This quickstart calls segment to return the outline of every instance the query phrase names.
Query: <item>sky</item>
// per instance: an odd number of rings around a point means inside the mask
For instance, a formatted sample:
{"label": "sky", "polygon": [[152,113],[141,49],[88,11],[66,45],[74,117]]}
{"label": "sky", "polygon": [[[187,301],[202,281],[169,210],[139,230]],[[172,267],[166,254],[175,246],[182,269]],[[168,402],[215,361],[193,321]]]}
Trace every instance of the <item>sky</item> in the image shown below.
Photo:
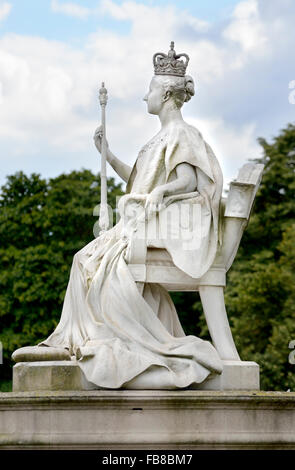
{"label": "sky", "polygon": [[[21,170],[27,174],[38,173],[47,178],[86,167],[97,173],[100,169],[100,157],[93,143],[93,135],[100,122],[98,91],[102,80],[106,84],[109,98],[106,111],[108,141],[112,151],[127,164],[133,164],[140,149],[160,128],[158,118],[147,113],[146,104],[143,99],[153,75],[152,56],[157,51],[168,52],[170,41],[174,39],[176,52],[186,52],[190,58],[187,73],[195,79],[196,95],[183,108],[184,119],[199,129],[214,151],[222,167],[226,184],[236,176],[239,168],[250,159],[261,156],[261,148],[257,142],[258,136],[270,140],[295,118],[295,64],[294,55],[295,33],[295,0],[156,0],[10,0],[0,1],[0,185],[5,184],[6,176]],[[114,171],[108,166],[108,176],[115,176]]]}

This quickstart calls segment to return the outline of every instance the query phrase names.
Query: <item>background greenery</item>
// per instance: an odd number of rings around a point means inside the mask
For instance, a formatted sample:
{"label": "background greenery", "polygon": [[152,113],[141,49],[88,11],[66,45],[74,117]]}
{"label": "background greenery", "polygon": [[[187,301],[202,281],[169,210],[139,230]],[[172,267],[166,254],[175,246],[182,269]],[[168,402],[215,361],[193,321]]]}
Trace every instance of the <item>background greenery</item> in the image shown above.
{"label": "background greenery", "polygon": [[[99,175],[85,169],[46,180],[35,174],[27,176],[21,172],[8,176],[6,184],[1,188],[0,204],[0,339],[3,345],[3,364],[0,368],[0,391],[11,390],[11,353],[17,348],[38,343],[52,332],[59,320],[73,255],[93,238],[93,227],[95,220],[93,210],[99,201],[100,188]],[[255,161],[266,164],[263,179],[256,198],[255,207],[235,261],[229,273],[226,294],[226,304],[229,318],[235,340],[242,359],[257,361],[261,368],[261,385],[263,390],[295,390],[295,365],[289,364],[289,343],[295,336],[295,126],[290,124],[271,143],[259,138],[263,151],[263,156]],[[210,339],[198,297],[196,293],[174,293],[173,298],[186,334],[193,334]],[[110,206],[115,207],[116,196],[122,194],[122,188],[112,179],[108,180]]]}

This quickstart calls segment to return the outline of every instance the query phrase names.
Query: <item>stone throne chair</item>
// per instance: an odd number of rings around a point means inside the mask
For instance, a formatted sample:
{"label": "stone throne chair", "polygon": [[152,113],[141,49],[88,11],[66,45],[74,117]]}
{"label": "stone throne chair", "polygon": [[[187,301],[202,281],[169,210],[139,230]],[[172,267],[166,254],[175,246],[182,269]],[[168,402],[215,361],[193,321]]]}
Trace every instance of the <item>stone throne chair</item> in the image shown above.
{"label": "stone throne chair", "polygon": [[217,252],[215,259],[210,269],[200,279],[194,279],[175,266],[169,254],[164,248],[159,240],[151,240],[137,236],[131,242],[128,260],[129,269],[141,292],[143,291],[144,283],[156,283],[160,284],[169,291],[198,291],[212,341],[220,356],[223,361],[224,369],[221,375],[208,380],[194,388],[212,390],[259,389],[259,367],[255,362],[241,361],[233,339],[227,316],[224,299],[224,289],[226,285],[226,274],[233,262],[237,253],[243,233],[248,223],[256,194],[261,181],[264,165],[251,163],[247,163],[239,170],[237,179],[231,182],[227,198],[222,198],[220,220],[222,236],[222,244]]}

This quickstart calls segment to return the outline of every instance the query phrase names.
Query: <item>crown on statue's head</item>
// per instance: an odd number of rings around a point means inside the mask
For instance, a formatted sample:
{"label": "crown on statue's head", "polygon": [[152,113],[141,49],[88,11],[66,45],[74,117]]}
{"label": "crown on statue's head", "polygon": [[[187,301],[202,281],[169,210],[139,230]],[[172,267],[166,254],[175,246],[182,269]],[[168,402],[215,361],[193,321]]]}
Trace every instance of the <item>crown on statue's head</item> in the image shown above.
{"label": "crown on statue's head", "polygon": [[[174,49],[174,41],[171,41],[170,48],[168,54],[160,53],[155,53],[153,57],[154,71],[155,75],[168,75],[181,76],[185,76],[186,70],[189,60],[188,55],[183,53],[177,55]],[[186,58],[185,63],[183,60],[179,60],[181,56],[182,57]]]}

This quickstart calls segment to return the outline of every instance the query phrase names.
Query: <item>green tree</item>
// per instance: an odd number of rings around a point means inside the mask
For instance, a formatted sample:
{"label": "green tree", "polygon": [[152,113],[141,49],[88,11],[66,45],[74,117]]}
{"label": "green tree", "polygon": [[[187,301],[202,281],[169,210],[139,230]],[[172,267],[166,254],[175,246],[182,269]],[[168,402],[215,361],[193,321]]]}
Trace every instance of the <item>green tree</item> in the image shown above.
{"label": "green tree", "polygon": [[[94,238],[93,231],[94,222],[93,209],[99,203],[100,193],[99,175],[94,175],[89,169],[60,175],[47,181],[36,174],[28,176],[21,172],[8,176],[6,184],[1,188],[0,203],[0,318],[1,324],[0,339],[2,343],[4,364],[0,368],[2,380],[9,380],[11,376],[11,353],[18,347],[35,344],[44,339],[53,331],[59,320],[73,256],[80,249]],[[122,194],[121,185],[116,184],[112,178],[108,179],[109,196],[109,205],[116,208],[116,197]]]}
{"label": "green tree", "polygon": [[256,360],[261,368],[261,383],[262,389],[280,390],[295,389],[295,366],[288,362],[289,353],[288,344],[295,336],[295,290],[294,248],[295,237],[295,125],[289,124],[270,144],[264,139],[258,139],[264,150],[262,158],[255,161],[265,164],[263,180],[256,198],[254,210],[248,227],[245,233],[235,262],[229,273],[226,294],[226,303],[229,316],[233,324],[233,334],[239,351],[243,360]]}

